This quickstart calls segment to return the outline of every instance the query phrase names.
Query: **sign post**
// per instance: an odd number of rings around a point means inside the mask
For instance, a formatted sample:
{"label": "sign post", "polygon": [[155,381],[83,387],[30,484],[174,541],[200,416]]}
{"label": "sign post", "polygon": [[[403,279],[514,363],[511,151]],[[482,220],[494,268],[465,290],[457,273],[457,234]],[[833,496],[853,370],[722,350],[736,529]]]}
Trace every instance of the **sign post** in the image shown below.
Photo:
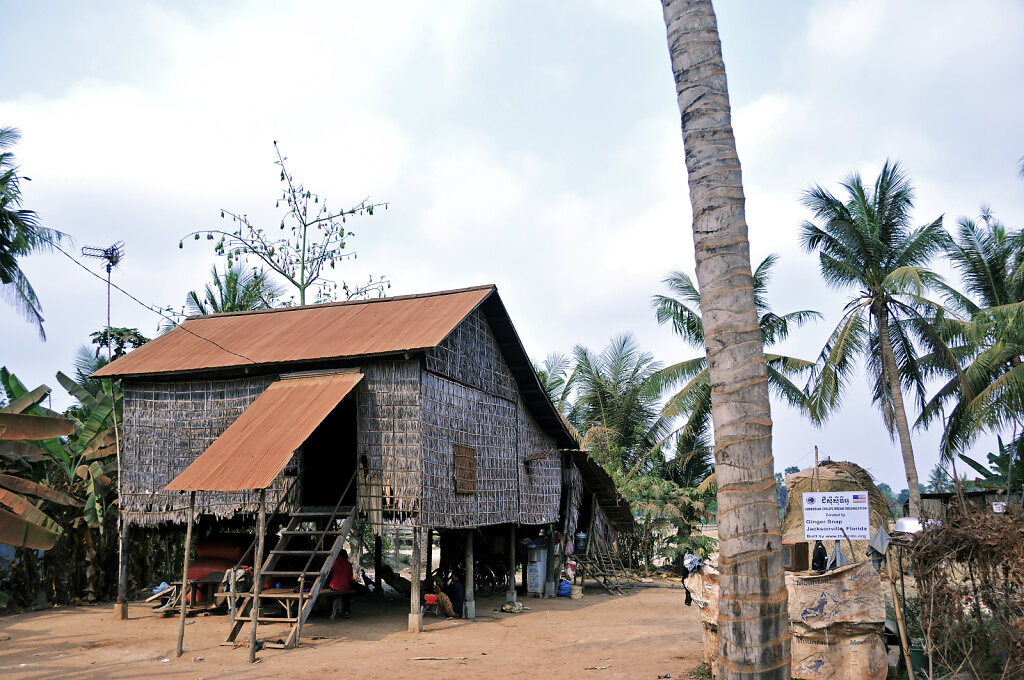
{"label": "sign post", "polygon": [[852,540],[870,540],[870,517],[867,491],[843,491],[839,492],[803,492],[804,540],[831,540],[838,541],[847,537]]}

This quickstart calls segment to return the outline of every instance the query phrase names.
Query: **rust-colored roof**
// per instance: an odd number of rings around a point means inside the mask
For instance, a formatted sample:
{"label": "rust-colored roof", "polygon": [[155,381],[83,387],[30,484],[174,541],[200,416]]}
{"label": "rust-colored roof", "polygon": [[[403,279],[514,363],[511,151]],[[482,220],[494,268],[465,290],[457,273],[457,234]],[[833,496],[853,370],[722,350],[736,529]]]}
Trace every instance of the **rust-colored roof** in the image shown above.
{"label": "rust-colored roof", "polygon": [[180,373],[208,369],[397,353],[431,348],[437,345],[470,313],[496,290],[493,285],[437,293],[370,300],[192,317],[176,328],[118,359],[92,375],[99,377]]}
{"label": "rust-colored roof", "polygon": [[201,491],[237,491],[267,488],[286,466],[295,451],[363,377],[360,373],[347,372],[284,378],[273,383],[187,468],[166,486],[164,490]]}

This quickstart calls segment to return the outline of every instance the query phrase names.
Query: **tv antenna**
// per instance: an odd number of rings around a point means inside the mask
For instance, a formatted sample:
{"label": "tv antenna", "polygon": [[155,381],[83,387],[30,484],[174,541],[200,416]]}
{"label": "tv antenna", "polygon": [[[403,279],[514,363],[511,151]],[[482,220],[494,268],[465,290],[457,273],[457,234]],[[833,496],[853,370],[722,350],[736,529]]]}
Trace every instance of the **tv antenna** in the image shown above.
{"label": "tv antenna", "polygon": [[81,248],[81,254],[85,257],[105,260],[107,277],[107,313],[106,336],[108,363],[112,362],[111,341],[111,315],[110,310],[111,288],[111,270],[117,266],[124,256],[124,241],[118,241],[106,248],[102,248],[86,246]]}
{"label": "tv antenna", "polygon": [[[108,359],[108,365],[112,362],[111,341],[111,314],[110,310],[111,290],[111,272],[124,257],[124,241],[118,241],[106,248],[83,246],[81,252],[83,256],[106,261],[107,285],[107,312],[106,339]],[[123,513],[118,512],[118,547],[119,569],[117,600],[115,606],[115,614],[122,619],[127,619],[126,607],[127,555],[127,543],[126,526],[123,519]],[[113,389],[111,385],[112,415],[114,424],[115,444],[118,479],[118,493],[120,497],[122,474],[119,429],[117,419],[117,407]]]}

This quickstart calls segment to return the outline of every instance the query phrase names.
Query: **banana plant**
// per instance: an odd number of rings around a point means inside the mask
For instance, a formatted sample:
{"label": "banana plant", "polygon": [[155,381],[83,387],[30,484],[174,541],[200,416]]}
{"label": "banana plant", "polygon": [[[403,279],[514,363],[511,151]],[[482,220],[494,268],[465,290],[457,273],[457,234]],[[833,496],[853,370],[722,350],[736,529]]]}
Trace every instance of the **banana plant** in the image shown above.
{"label": "banana plant", "polygon": [[[7,390],[11,402],[0,411],[0,457],[4,461],[0,470],[0,542],[14,546],[45,550],[51,548],[63,532],[62,527],[39,508],[43,502],[82,507],[81,501],[63,492],[17,475],[32,463],[45,461],[49,458],[47,450],[39,446],[40,441],[59,441],[59,437],[74,432],[74,421],[49,413],[25,413],[32,410],[43,411],[39,404],[49,393],[50,389],[44,385],[32,390]],[[7,370],[3,368],[0,374],[6,387]],[[38,499],[35,503],[30,498]]]}
{"label": "banana plant", "polygon": [[[62,373],[57,373],[58,382],[81,403],[82,408],[74,410],[77,415],[69,419],[74,429],[64,438],[54,437],[38,440],[27,453],[36,461],[44,460],[51,463],[51,474],[54,466],[62,479],[52,481],[67,488],[70,493],[85,499],[77,506],[83,508],[81,514],[73,520],[72,526],[84,525],[103,531],[103,521],[110,504],[109,498],[114,487],[111,475],[117,471],[116,443],[120,433],[120,407],[120,385],[104,380],[95,394]],[[13,407],[20,403],[30,415],[43,416],[57,415],[38,405],[49,387],[41,397],[38,389],[30,391],[11,373],[5,368],[0,370],[0,379]],[[33,394],[39,396],[37,400],[25,401],[26,396]]]}

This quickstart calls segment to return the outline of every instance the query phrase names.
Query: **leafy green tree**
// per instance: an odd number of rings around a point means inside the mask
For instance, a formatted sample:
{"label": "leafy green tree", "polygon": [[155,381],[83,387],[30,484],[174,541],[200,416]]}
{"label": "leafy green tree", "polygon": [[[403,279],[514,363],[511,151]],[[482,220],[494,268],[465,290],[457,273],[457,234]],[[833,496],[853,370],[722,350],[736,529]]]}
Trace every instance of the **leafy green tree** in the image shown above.
{"label": "leafy green tree", "polygon": [[0,296],[13,306],[18,313],[37,326],[41,338],[45,340],[41,305],[33,288],[18,264],[18,259],[35,251],[46,251],[52,248],[52,244],[63,241],[66,237],[62,232],[41,226],[35,211],[22,208],[21,181],[30,179],[19,174],[14,155],[9,150],[20,140],[20,132],[14,127],[0,127]]}
{"label": "leafy green tree", "polygon": [[96,345],[95,356],[99,357],[101,353],[109,344],[111,348],[111,360],[116,360],[132,349],[138,348],[150,340],[140,333],[137,328],[112,327],[102,329],[90,334],[92,344]]}
{"label": "leafy green tree", "polygon": [[[229,271],[235,262],[255,258],[282,277],[298,292],[298,304],[335,300],[339,293],[338,283],[328,277],[328,270],[333,270],[340,261],[358,256],[347,249],[348,239],[355,234],[347,229],[347,218],[365,213],[372,216],[376,208],[387,207],[386,203],[370,203],[365,199],[350,209],[337,209],[328,206],[328,202],[295,180],[286,167],[286,158],[281,153],[275,140],[274,145],[283,186],[281,195],[274,205],[279,210],[284,204],[284,213],[277,227],[260,227],[246,215],[222,209],[221,218],[231,218],[234,228],[199,230],[185,236],[200,240],[203,236],[214,242],[215,253],[226,258]],[[390,283],[382,276],[375,279],[372,275],[365,284],[351,285],[342,281],[340,292],[347,300],[374,294],[382,295]],[[307,301],[307,291],[315,293],[315,298]]]}
{"label": "leafy green tree", "polygon": [[936,307],[923,297],[926,290],[943,285],[940,277],[926,268],[933,256],[941,252],[948,240],[940,217],[917,229],[910,226],[914,195],[910,181],[897,162],[886,161],[873,187],[866,187],[858,174],[852,174],[841,183],[848,196],[845,203],[820,186],[815,186],[804,193],[803,203],[813,213],[815,222],[805,222],[801,229],[801,241],[807,252],[818,253],[821,273],[828,287],[854,291],[838,324],[824,345],[806,388],[812,417],[821,424],[838,406],[860,356],[864,357],[873,388],[873,400],[881,409],[883,421],[891,437],[898,436],[910,493],[910,515],[919,516],[921,507],[918,478],[903,390],[910,390],[923,408],[925,401],[924,370],[919,363],[916,341],[940,353],[940,339],[931,323]]}
{"label": "leafy green tree", "polygon": [[[711,392],[706,354],[662,369],[656,377],[662,389],[680,388],[667,401],[661,414],[665,418],[684,417],[683,423],[674,434],[685,442],[706,436],[711,424]],[[691,278],[681,271],[674,271],[662,281],[670,290],[670,295],[655,295],[652,301],[659,324],[670,324],[674,332],[693,348],[704,350],[705,333],[701,310],[701,294]],[[767,301],[767,286],[778,257],[770,254],[759,265],[753,275],[754,297],[763,347],[768,348],[785,340],[792,332],[807,323],[821,318],[820,313],[809,310],[801,310],[779,315],[772,311]],[[812,362],[779,354],[765,353],[770,391],[798,409],[806,410],[806,398],[802,390],[791,379],[806,373],[813,366]]]}

